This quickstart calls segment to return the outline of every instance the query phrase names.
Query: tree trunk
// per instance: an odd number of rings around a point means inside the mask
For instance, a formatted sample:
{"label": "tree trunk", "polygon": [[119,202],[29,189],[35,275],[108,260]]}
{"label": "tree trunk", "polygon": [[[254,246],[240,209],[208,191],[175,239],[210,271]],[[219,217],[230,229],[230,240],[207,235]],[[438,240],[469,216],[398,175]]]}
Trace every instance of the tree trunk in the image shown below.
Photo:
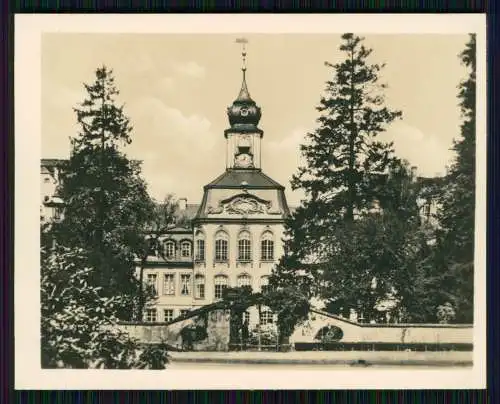
{"label": "tree trunk", "polygon": [[349,222],[354,220],[355,191],[354,172],[355,156],[355,152],[354,148],[355,144],[356,132],[354,118],[354,101],[353,97],[355,88],[353,79],[354,73],[354,50],[351,50],[351,70],[350,74],[351,86],[350,115],[350,123],[349,146],[349,168],[348,191],[348,203],[346,215],[346,218]]}

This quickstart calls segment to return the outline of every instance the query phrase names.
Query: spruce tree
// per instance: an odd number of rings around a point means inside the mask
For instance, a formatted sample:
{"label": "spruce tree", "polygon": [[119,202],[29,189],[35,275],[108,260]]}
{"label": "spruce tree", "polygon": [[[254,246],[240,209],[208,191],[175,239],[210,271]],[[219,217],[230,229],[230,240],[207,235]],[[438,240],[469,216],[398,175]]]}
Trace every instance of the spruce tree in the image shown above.
{"label": "spruce tree", "polygon": [[373,51],[363,46],[363,38],[348,33],[343,35],[340,49],[345,55],[345,60],[335,64],[325,62],[326,66],[333,68],[333,78],[326,83],[326,90],[317,109],[320,113],[318,120],[319,127],[313,132],[306,135],[306,144],[301,145],[301,151],[306,161],[306,165],[299,168],[298,173],[292,177],[292,189],[304,189],[307,199],[297,211],[292,226],[293,237],[296,242],[293,251],[302,250],[307,254],[320,246],[324,234],[330,230],[334,224],[344,220],[352,221],[356,214],[366,211],[371,205],[383,188],[384,176],[394,160],[392,143],[380,141],[378,137],[390,123],[401,116],[401,112],[392,110],[385,106],[383,91],[387,85],[379,83],[379,74],[384,65],[370,64],[367,59]]}
{"label": "spruce tree", "polygon": [[475,179],[476,95],[476,35],[471,34],[464,50],[459,55],[461,61],[468,70],[468,75],[459,85],[458,99],[462,115],[461,134],[459,138],[454,141],[453,149],[457,156],[450,168],[446,179],[447,183],[444,190],[438,215],[441,229],[438,239],[438,258],[442,266],[443,276],[443,289],[448,291],[448,297],[456,313],[455,322],[473,322],[474,263],[475,193]]}
{"label": "spruce tree", "polygon": [[[325,284],[344,284],[348,277],[352,278],[353,296],[365,286],[366,268],[357,267],[360,263],[355,257],[364,253],[357,249],[352,251],[353,256],[344,257],[343,267],[334,270],[333,266],[342,250],[341,237],[354,231],[353,226],[359,226],[355,222],[367,215],[378,203],[388,207],[391,203],[391,195],[387,191],[387,184],[390,178],[389,171],[394,171],[401,162],[394,156],[392,143],[381,141],[379,135],[384,132],[389,124],[403,114],[385,106],[383,91],[387,87],[378,80],[383,65],[369,63],[368,59],[373,50],[364,47],[363,38],[348,33],[343,35],[340,49],[346,57],[336,64],[325,62],[326,66],[333,70],[332,78],[326,83],[326,90],[317,109],[320,114],[317,129],[306,135],[306,142],[300,148],[306,163],[292,179],[292,188],[305,190],[306,198],[286,224],[289,252],[274,271],[271,281],[275,285],[300,287],[303,294],[309,297],[320,292],[329,301],[336,290],[325,288]],[[339,309],[347,315],[349,307],[359,307],[358,300],[345,295]],[[300,282],[296,277],[300,272]]]}
{"label": "spruce tree", "polygon": [[61,183],[59,192],[65,204],[64,219],[53,229],[57,243],[72,248],[83,249],[88,260],[87,265],[95,269],[91,278],[92,285],[102,287],[102,293],[106,296],[128,296],[128,303],[117,309],[120,317],[127,319],[132,312],[133,302],[137,295],[138,285],[134,275],[135,265],[134,260],[137,253],[144,245],[144,235],[141,231],[151,215],[153,205],[146,191],[146,185],[140,175],[140,163],[131,160],[121,151],[121,147],[130,144],[132,128],[122,106],[117,106],[116,97],[119,93],[115,85],[112,71],[104,66],[96,70],[94,84],[84,84],[87,94],[86,99],[74,109],[81,129],[77,135],[71,139],[71,157],[62,170]]}

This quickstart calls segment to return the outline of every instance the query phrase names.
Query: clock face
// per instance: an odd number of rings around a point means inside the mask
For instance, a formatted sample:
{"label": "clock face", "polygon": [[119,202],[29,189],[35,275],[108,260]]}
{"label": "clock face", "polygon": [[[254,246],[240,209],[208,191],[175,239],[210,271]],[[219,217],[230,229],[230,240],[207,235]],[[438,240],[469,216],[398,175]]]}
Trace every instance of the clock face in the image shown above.
{"label": "clock face", "polygon": [[244,153],[236,156],[236,164],[238,167],[247,168],[252,166],[252,156],[246,153]]}

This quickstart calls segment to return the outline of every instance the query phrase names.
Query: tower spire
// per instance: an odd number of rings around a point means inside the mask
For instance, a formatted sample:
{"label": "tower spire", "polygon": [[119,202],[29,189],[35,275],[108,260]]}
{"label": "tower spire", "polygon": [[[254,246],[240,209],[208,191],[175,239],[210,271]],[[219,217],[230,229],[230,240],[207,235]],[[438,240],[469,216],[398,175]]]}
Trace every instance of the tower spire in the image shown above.
{"label": "tower spire", "polygon": [[240,43],[242,46],[242,53],[241,51],[242,59],[242,86],[239,94],[237,100],[240,101],[250,100],[251,98],[249,94],[249,93],[246,82],[246,69],[247,71],[246,60],[247,53],[246,50],[246,45],[248,42],[247,38],[241,37],[243,38],[238,38],[236,39],[236,43]]}

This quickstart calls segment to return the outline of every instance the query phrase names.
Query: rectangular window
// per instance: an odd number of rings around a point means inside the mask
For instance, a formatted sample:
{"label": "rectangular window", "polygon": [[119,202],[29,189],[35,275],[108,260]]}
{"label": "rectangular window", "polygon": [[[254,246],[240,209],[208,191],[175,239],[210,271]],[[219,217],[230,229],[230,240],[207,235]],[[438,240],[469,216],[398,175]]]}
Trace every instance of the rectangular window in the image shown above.
{"label": "rectangular window", "polygon": [[54,208],[54,218],[57,220],[61,219],[62,213],[62,208],[58,207]]}
{"label": "rectangular window", "polygon": [[181,317],[186,315],[191,311],[188,309],[181,309],[180,311],[180,315]]}
{"label": "rectangular window", "polygon": [[182,274],[180,280],[181,278],[181,290],[180,294],[184,296],[190,295],[191,293],[191,288],[190,290],[191,285],[190,283],[191,279],[191,275],[187,274]]}
{"label": "rectangular window", "polygon": [[164,312],[164,322],[168,322],[172,321],[174,317],[173,316],[173,310],[171,309],[165,309]]}
{"label": "rectangular window", "polygon": [[153,274],[149,273],[151,274],[147,274],[147,283],[150,287],[154,288],[155,293],[157,293],[157,274]]}
{"label": "rectangular window", "polygon": [[272,324],[273,322],[273,313],[269,310],[265,310],[260,312],[260,324],[264,325],[267,324]]}
{"label": "rectangular window", "polygon": [[228,251],[228,244],[226,240],[218,239],[215,244],[215,257],[216,261],[222,262],[223,261],[227,261]]}
{"label": "rectangular window", "polygon": [[242,319],[244,324],[249,324],[250,318],[250,313],[248,311],[244,311],[246,312],[243,312],[243,317]]}
{"label": "rectangular window", "polygon": [[241,261],[250,261],[251,257],[251,253],[250,240],[244,239],[238,241],[238,259]]}
{"label": "rectangular window", "polygon": [[217,299],[221,299],[223,295],[223,290],[227,288],[227,285],[215,285],[215,298]]}
{"label": "rectangular window", "polygon": [[167,242],[165,246],[165,251],[167,259],[171,259],[175,257],[175,244],[172,242]]}
{"label": "rectangular window", "polygon": [[199,261],[204,261],[205,259],[205,241],[203,240],[197,240],[196,243],[196,260]]}
{"label": "rectangular window", "polygon": [[181,255],[184,259],[185,258],[191,257],[191,244],[188,242],[183,242],[181,245]]}
{"label": "rectangular window", "polygon": [[195,298],[200,299],[204,299],[205,297],[205,281],[204,276],[198,275],[195,279],[195,284],[196,282],[195,289]]}
{"label": "rectangular window", "polygon": [[274,259],[274,244],[272,240],[263,240],[261,243],[261,260],[264,261],[269,261]]}
{"label": "rectangular window", "polygon": [[225,276],[216,276],[214,280],[214,294],[216,299],[220,299],[223,297],[223,293],[224,289],[226,289],[228,285],[228,278]]}
{"label": "rectangular window", "polygon": [[164,276],[163,289],[163,294],[166,295],[175,295],[175,275],[173,274],[165,274]]}
{"label": "rectangular window", "polygon": [[145,321],[148,322],[156,322],[157,320],[157,313],[156,309],[146,309],[145,316]]}

